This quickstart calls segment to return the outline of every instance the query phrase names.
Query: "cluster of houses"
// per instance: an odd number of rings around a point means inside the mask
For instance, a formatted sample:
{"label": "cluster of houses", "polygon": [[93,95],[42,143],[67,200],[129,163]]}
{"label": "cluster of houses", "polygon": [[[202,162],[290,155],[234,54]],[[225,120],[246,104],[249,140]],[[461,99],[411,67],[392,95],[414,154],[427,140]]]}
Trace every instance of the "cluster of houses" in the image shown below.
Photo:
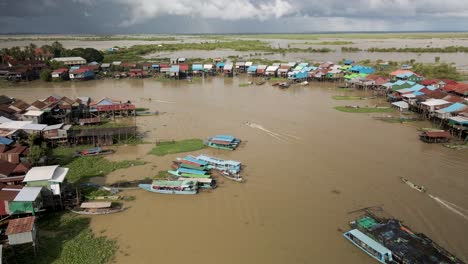
{"label": "cluster of houses", "polygon": [[106,120],[118,116],[130,116],[135,115],[135,105],[128,101],[124,101],[106,98],[94,101],[89,97],[80,97],[73,99],[63,96],[52,95],[44,99],[37,100],[29,104],[20,99],[10,98],[1,94],[0,99],[0,137],[11,140],[20,140],[25,138],[30,134],[36,133],[40,134],[49,142],[55,144],[68,143],[72,136],[78,136],[75,134],[71,134],[72,126],[79,128],[83,128],[91,125],[95,126],[100,124]]}

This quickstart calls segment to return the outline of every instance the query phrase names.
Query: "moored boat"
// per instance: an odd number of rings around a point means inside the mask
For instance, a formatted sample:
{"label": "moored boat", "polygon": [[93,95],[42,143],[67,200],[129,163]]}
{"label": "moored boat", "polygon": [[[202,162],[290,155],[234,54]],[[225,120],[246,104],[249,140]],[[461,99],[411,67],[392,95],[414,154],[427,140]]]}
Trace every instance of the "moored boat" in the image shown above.
{"label": "moored boat", "polygon": [[286,82],[282,82],[284,83],[280,83],[279,86],[281,88],[289,88],[291,84],[292,83]]}
{"label": "moored boat", "polygon": [[463,262],[423,234],[415,232],[398,220],[393,218],[381,218],[369,212],[366,213],[350,223],[352,230],[344,233],[344,237],[366,253],[381,263],[396,263],[403,264],[412,263],[437,264],[441,263],[450,264],[462,264]]}
{"label": "moored boat", "polygon": [[450,139],[451,137],[449,132],[443,130],[439,131],[441,130],[437,131],[425,131],[420,134],[420,140],[426,143],[447,143]]}
{"label": "moored boat", "polygon": [[75,155],[76,157],[89,156],[93,156],[106,155],[115,153],[115,151],[111,149],[104,149],[100,147],[95,148],[87,149],[85,150],[76,152]]}
{"label": "moored boat", "polygon": [[[208,189],[213,189],[217,187],[217,184],[215,180],[210,178],[191,178],[192,180],[196,180],[199,188]],[[179,181],[183,181],[187,179],[183,177],[179,177],[178,179]]]}
{"label": "moored boat", "polygon": [[238,139],[230,135],[218,135],[209,139],[204,143],[208,146],[213,148],[229,150],[234,150],[237,148],[241,141]]}
{"label": "moored boat", "polygon": [[125,209],[122,205],[118,203],[108,202],[84,202],[78,207],[71,210],[74,213],[86,215],[100,215],[116,213],[125,210]]}
{"label": "moored boat", "polygon": [[139,184],[139,187],[145,190],[152,192],[160,193],[165,194],[196,194],[198,190],[198,184],[196,180],[186,179],[182,181],[155,180],[150,184]]}

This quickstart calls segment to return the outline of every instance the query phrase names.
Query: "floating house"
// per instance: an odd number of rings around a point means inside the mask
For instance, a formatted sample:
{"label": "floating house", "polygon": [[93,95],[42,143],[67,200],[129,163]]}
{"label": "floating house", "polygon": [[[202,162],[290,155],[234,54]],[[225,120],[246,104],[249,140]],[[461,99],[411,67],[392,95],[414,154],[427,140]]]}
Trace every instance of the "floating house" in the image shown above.
{"label": "floating house", "polygon": [[281,64],[278,70],[277,71],[278,76],[283,78],[287,78],[288,76],[288,74],[291,68],[290,64]]}
{"label": "floating house", "polygon": [[262,76],[265,75],[266,70],[268,66],[266,65],[258,65],[256,72],[256,73],[258,76]]}
{"label": "floating house", "polygon": [[232,77],[233,75],[233,65],[231,64],[225,64],[224,69],[223,67],[223,72],[225,76],[228,76]]}
{"label": "floating house", "polygon": [[25,177],[23,181],[27,186],[34,187],[44,187],[49,190],[55,195],[61,195],[62,191],[61,187],[64,182],[69,170],[68,168],[59,167],[57,164],[53,166],[46,166],[34,167],[29,170]]}
{"label": "floating house", "polygon": [[203,64],[193,64],[192,67],[192,74],[195,75],[202,75],[204,71],[203,68]]}
{"label": "floating house", "polygon": [[51,74],[52,79],[57,80],[65,80],[69,78],[68,68],[61,68],[54,70]]}
{"label": "floating house", "polygon": [[78,68],[80,69],[72,70],[71,70],[69,74],[69,78],[72,80],[87,80],[92,79],[95,77],[95,73],[93,70],[86,68]]}
{"label": "floating house", "polygon": [[217,62],[216,65],[216,71],[221,72],[223,72],[225,65],[225,63],[223,62]]}
{"label": "floating house", "polygon": [[237,72],[242,73],[246,72],[246,62],[242,61],[239,61],[235,63],[235,68]]}
{"label": "floating house", "polygon": [[142,78],[144,77],[144,73],[142,69],[131,69],[129,73],[129,77],[134,78]]}
{"label": "floating house", "polygon": [[279,68],[279,66],[269,66],[266,68],[265,75],[271,77],[275,77],[277,76],[277,72]]}
{"label": "floating house", "polygon": [[449,132],[445,131],[425,131],[420,134],[420,140],[426,143],[445,143],[449,141],[451,137]]}
{"label": "floating house", "polygon": [[252,65],[248,67],[247,72],[248,74],[252,76],[256,76],[257,74],[257,67],[259,66],[255,65]]}
{"label": "floating house", "polygon": [[180,70],[180,69],[179,65],[172,65],[170,69],[169,74],[170,77],[179,78]]}

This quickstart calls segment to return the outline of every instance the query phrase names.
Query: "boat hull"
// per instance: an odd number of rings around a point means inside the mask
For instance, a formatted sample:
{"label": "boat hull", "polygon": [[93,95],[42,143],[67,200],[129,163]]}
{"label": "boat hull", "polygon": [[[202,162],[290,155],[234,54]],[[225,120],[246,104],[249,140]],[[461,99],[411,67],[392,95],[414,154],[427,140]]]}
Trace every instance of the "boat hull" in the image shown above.
{"label": "boat hull", "polygon": [[151,186],[151,184],[139,184],[138,187],[147,191],[164,194],[196,194],[197,192],[197,190],[185,190],[181,191],[175,190],[169,190],[153,189]]}

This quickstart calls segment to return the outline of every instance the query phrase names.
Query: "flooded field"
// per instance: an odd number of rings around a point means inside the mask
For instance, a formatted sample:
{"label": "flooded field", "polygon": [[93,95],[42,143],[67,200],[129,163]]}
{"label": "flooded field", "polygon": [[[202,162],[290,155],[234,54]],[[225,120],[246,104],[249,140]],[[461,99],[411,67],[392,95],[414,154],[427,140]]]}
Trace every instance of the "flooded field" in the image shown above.
{"label": "flooded field", "polygon": [[[235,152],[207,149],[199,152],[242,161],[246,165],[244,175],[248,182],[239,184],[220,179],[220,187],[212,192],[204,192],[194,196],[159,195],[142,191],[127,191],[137,199],[129,204],[131,208],[121,214],[92,217],[93,230],[118,240],[119,251],[115,259],[117,263],[311,263],[376,263],[371,258],[344,239],[338,229],[347,229],[347,222],[353,218],[348,212],[368,206],[383,205],[387,212],[403,221],[417,231],[423,232],[465,261],[468,261],[468,220],[442,205],[452,203],[462,208],[468,209],[468,150],[455,151],[438,145],[424,144],[418,140],[417,124],[391,124],[372,119],[382,114],[354,114],[338,112],[331,107],[344,104],[376,104],[368,101],[334,101],[330,96],[345,93],[328,84],[313,83],[308,86],[293,86],[285,91],[269,85],[238,87],[249,80],[240,77],[232,79],[224,78],[212,78],[189,84],[185,81],[171,82],[158,82],[151,79],[137,80],[110,80],[54,84],[35,82],[4,89],[0,93],[31,101],[53,94],[69,96],[111,97],[130,100],[138,105],[165,113],[159,116],[138,117],[137,123],[147,142],[172,139],[203,138],[217,134],[233,134],[246,142]],[[153,145],[144,144],[136,146],[122,146],[110,159],[141,159],[147,161],[147,165],[112,172],[105,180],[110,183],[123,179],[141,179],[154,176],[159,170],[169,169],[170,161],[184,154],[159,157],[146,155]],[[439,200],[433,199],[410,188],[399,180],[400,175],[427,187],[429,193]],[[256,125],[246,126],[246,120]]]}
{"label": "flooded field", "polygon": [[[440,61],[454,64],[461,70],[468,71],[468,53],[429,53],[369,52],[365,51],[357,52],[341,52],[341,47],[353,47],[362,49],[377,48],[442,48],[450,46],[468,46],[468,39],[463,37],[457,38],[400,39],[396,38],[385,38],[367,39],[345,37],[345,39],[331,36],[311,40],[277,39],[262,38],[259,40],[268,42],[273,48],[311,48],[318,49],[326,47],[335,50],[334,52],[321,53],[293,52],[272,54],[259,51],[250,51],[242,52],[226,49],[206,51],[202,50],[182,50],[170,52],[161,52],[143,55],[144,59],[154,60],[177,57],[206,59],[215,58],[221,58],[226,59],[230,56],[239,56],[245,59],[264,59],[286,61],[298,61],[302,60],[317,61],[338,61],[351,58],[357,61],[366,60],[375,61],[379,60],[388,61],[408,61],[412,59],[418,62],[431,63],[435,61],[435,57],[440,57]],[[182,43],[192,43],[226,41],[237,39],[244,40],[255,40],[255,34],[251,37],[238,37],[234,35],[228,35],[218,39],[214,38],[192,35],[174,35],[175,41],[148,41],[143,38],[159,37],[158,35],[114,36],[124,38],[138,38],[138,40],[127,40],[123,39],[109,40],[79,40],[82,38],[94,36],[43,35],[21,36],[0,36],[0,48],[10,48],[14,46],[27,46],[31,42],[39,46],[52,43],[54,39],[58,39],[65,48],[95,48],[99,50],[104,50],[114,46],[123,47],[130,47],[136,45],[152,45]],[[347,41],[353,44],[335,45],[325,45],[321,43],[332,43],[336,41]]]}

